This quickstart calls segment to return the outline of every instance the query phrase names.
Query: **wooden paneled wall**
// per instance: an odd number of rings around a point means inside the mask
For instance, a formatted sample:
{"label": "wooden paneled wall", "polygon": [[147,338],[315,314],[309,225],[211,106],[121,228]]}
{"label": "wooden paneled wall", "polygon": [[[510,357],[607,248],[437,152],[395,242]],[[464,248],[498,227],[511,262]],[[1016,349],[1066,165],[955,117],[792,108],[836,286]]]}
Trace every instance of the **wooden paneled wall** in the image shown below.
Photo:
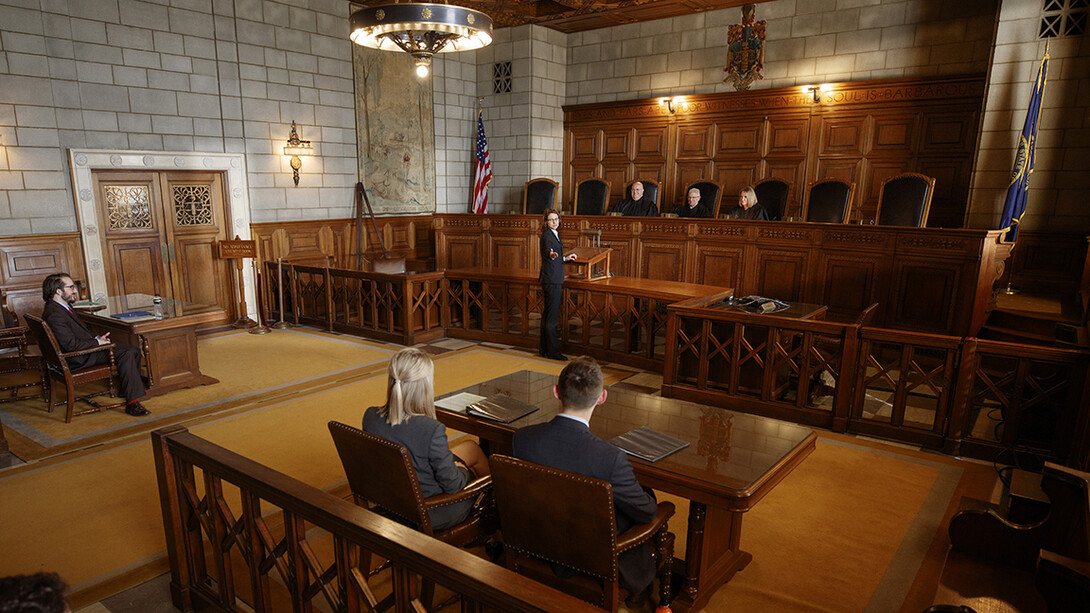
{"label": "wooden paneled wall", "polygon": [[42,281],[51,273],[66,272],[77,280],[87,279],[80,234],[74,233],[45,234],[0,238],[0,288],[6,296],[7,305],[21,318],[24,313],[40,314],[43,304],[41,295]]}
{"label": "wooden paneled wall", "polygon": [[[735,288],[736,295],[758,294],[779,299],[827,305],[832,318],[850,320],[871,303],[879,302],[875,326],[958,335],[974,335],[985,320],[1007,250],[999,243],[1000,231],[972,229],[943,230],[862,225],[623,217],[564,216],[559,233],[566,246],[589,246],[590,234],[601,233],[601,243],[612,248],[612,270],[615,275]],[[541,230],[541,217],[506,215],[436,215],[435,262],[440,269],[481,266],[516,267],[536,272],[540,265],[536,241]]]}
{"label": "wooden paneled wall", "polygon": [[[354,218],[325,220],[272,222],[251,224],[251,235],[258,243],[259,260],[274,261],[278,258],[298,264],[354,269],[356,246]],[[430,261],[434,254],[431,216],[377,217],[377,225],[387,249],[394,255],[403,256],[409,259]],[[381,253],[381,243],[370,220],[364,219],[367,232],[364,237],[363,250],[369,259]]]}
{"label": "wooden paneled wall", "polygon": [[1037,232],[1022,230],[1018,234],[1002,283],[1003,287],[1009,281],[1013,287],[1023,292],[1038,294],[1048,294],[1070,298],[1078,292],[1087,257],[1087,236],[1079,234],[1061,234]]}
{"label": "wooden paneled wall", "polygon": [[712,180],[724,186],[723,205],[733,204],[740,188],[773,176],[793,184],[785,216],[800,216],[807,184],[831,176],[857,184],[854,219],[874,219],[883,180],[909,170],[937,178],[928,226],[955,228],[963,225],[985,81],[981,75],[923,80],[891,80],[833,84],[819,104],[799,87],[689,96],[672,113],[652,99],[565,106],[564,209],[572,211],[576,183],[594,176],[612,181],[611,205],[621,199],[626,182],[646,178],[661,183],[660,211],[667,212],[682,201],[686,186],[698,180]]}

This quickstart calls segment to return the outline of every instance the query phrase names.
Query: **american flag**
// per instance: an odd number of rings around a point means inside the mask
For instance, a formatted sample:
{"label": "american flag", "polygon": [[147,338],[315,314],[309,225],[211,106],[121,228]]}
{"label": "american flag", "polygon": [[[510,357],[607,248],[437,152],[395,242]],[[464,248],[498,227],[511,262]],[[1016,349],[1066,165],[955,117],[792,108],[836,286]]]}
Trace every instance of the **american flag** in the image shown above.
{"label": "american flag", "polygon": [[490,160],[482,118],[480,109],[478,115],[478,124],[476,150],[477,148],[473,208],[473,212],[477,214],[483,214],[487,212],[487,187],[492,177]]}

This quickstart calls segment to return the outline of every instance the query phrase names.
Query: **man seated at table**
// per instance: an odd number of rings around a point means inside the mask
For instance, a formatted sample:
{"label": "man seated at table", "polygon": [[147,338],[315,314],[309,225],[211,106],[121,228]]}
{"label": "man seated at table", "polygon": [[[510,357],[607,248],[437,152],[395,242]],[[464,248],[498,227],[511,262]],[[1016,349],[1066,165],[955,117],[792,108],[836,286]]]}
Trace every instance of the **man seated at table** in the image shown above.
{"label": "man seated at table", "polygon": [[[78,298],[78,291],[72,279],[65,272],[48,275],[43,282],[43,298],[45,302],[41,317],[49,326],[63,352],[77,351],[111,343],[108,333],[94,336],[72,310],[71,306]],[[127,402],[125,412],[130,415],[140,417],[151,413],[138,402],[146,393],[140,371],[140,351],[135,346],[116,342],[113,351],[122,393]],[[106,350],[89,354],[68,358],[69,368],[80,369],[89,366],[106,364],[109,358]]]}
{"label": "man seated at table", "polygon": [[650,198],[645,196],[643,183],[638,181],[632,184],[630,190],[630,197],[622,200],[615,206],[613,210],[620,213],[625,216],[638,216],[659,217],[659,211],[654,201]]}
{"label": "man seated at table", "polygon": [[[518,429],[513,436],[513,455],[520,459],[610,482],[612,486],[616,513],[617,535],[633,526],[649,522],[654,518],[658,505],[651,491],[640,486],[626,454],[619,448],[590,433],[589,422],[595,408],[606,400],[607,392],[603,387],[602,371],[593,359],[583,356],[573,360],[563,369],[552,391],[562,404],[562,411],[549,422]],[[627,601],[635,605],[644,602],[655,573],[655,567],[649,544],[645,543],[618,556],[619,583],[630,595]]]}
{"label": "man seated at table", "polygon": [[713,211],[701,201],[701,194],[698,188],[693,187],[688,191],[687,198],[687,203],[676,206],[672,212],[679,217],[684,218],[711,218],[713,215]]}

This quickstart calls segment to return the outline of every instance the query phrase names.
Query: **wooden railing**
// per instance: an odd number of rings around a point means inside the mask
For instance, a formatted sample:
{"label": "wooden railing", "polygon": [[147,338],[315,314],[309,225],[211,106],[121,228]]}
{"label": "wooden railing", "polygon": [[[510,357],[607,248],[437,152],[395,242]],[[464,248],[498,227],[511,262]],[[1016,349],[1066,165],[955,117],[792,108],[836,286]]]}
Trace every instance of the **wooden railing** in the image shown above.
{"label": "wooden railing", "polygon": [[357,566],[361,549],[390,561],[393,612],[418,613],[425,609],[412,597],[414,576],[424,577],[462,596],[462,611],[593,612],[597,608],[317,489],[189,433],[184,427],[174,426],[151,433],[171,572],[171,593],[174,606],[186,612],[211,608],[219,611],[330,610],[338,612],[375,611],[384,607],[368,582],[369,569]]}
{"label": "wooden railing", "polygon": [[844,432],[868,435],[941,449],[951,454],[1037,465],[1046,460],[1085,470],[1090,464],[1090,389],[1087,383],[1090,356],[1087,352],[866,327],[856,324],[832,323],[700,308],[700,300],[671,305],[662,394]]}
{"label": "wooden railing", "polygon": [[413,345],[443,336],[442,313],[442,272],[416,272],[408,274],[388,274],[287,264],[282,267],[283,281],[278,273],[281,269],[276,262],[265,262],[266,284],[265,304],[269,305],[269,315],[274,319],[280,317],[279,298],[280,284],[284,285],[284,319],[295,324],[308,324],[329,330],[354,334],[407,345]]}

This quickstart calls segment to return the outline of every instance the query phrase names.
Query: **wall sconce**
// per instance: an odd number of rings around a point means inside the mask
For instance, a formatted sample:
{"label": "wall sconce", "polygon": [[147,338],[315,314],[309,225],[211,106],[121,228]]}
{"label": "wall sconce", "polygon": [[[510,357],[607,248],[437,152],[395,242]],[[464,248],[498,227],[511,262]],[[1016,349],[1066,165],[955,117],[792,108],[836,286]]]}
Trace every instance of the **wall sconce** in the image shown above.
{"label": "wall sconce", "polygon": [[290,134],[287,140],[287,145],[283,149],[283,154],[292,156],[290,163],[293,170],[293,180],[296,187],[299,183],[299,171],[302,165],[302,162],[299,156],[308,156],[313,154],[313,150],[310,141],[300,140],[297,133],[296,122],[292,121]]}
{"label": "wall sconce", "polygon": [[808,86],[804,87],[804,92],[811,95],[812,95],[814,104],[820,104],[822,94],[829,92],[832,89],[830,84],[822,84],[819,86]]}
{"label": "wall sconce", "polygon": [[661,106],[666,106],[668,110],[671,114],[675,113],[684,99],[680,96],[676,96],[672,98],[659,98],[658,103]]}

